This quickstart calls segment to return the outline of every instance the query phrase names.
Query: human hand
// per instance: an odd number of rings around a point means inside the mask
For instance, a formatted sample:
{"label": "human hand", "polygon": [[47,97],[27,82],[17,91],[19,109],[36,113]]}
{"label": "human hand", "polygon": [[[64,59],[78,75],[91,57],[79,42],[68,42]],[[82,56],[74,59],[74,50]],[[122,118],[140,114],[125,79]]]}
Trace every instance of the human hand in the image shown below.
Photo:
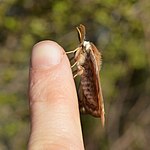
{"label": "human hand", "polygon": [[31,59],[29,83],[29,99],[31,118],[31,130],[28,147],[29,150],[82,150],[84,149],[81,129],[79,113],[77,96],[72,74],[70,67],[70,64],[63,48],[56,43],[52,41],[43,41],[38,43],[33,47]]}

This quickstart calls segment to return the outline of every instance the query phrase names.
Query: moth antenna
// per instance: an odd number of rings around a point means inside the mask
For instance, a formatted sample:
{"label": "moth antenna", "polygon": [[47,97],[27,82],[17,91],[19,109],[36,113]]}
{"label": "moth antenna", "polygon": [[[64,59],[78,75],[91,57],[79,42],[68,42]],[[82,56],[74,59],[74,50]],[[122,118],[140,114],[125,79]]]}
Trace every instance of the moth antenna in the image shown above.
{"label": "moth antenna", "polygon": [[84,25],[80,24],[80,26],[76,27],[78,33],[78,37],[81,44],[83,44],[83,43],[85,39],[85,33],[86,35],[85,26]]}

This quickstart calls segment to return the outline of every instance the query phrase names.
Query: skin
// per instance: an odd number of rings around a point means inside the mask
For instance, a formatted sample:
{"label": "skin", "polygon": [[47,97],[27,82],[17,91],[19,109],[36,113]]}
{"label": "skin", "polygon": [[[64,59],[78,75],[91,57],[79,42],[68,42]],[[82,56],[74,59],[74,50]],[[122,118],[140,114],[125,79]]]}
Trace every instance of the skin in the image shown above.
{"label": "skin", "polygon": [[60,150],[58,149],[65,150],[84,150],[81,128],[76,90],[69,61],[67,57],[63,48],[53,41],[43,41],[38,43],[33,47],[32,51],[30,68],[29,85],[29,101],[31,121],[31,131],[28,146],[28,150]]}

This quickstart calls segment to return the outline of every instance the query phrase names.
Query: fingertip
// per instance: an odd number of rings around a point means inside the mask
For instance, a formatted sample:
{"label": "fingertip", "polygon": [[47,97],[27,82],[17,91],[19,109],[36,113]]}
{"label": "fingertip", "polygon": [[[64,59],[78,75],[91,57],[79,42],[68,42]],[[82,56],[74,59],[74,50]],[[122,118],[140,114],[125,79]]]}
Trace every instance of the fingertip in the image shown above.
{"label": "fingertip", "polygon": [[31,67],[34,68],[51,67],[56,65],[59,64],[62,58],[64,53],[65,53],[62,47],[55,42],[54,41],[46,40],[44,41],[42,41],[34,45],[32,50],[31,61]]}

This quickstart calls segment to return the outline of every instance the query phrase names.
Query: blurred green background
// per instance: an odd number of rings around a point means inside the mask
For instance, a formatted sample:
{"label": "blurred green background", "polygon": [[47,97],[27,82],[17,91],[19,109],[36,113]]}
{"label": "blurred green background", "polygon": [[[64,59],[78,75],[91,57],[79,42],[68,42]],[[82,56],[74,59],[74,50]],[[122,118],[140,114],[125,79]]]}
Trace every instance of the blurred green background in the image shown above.
{"label": "blurred green background", "polygon": [[98,48],[102,50],[103,58],[103,63],[101,73],[101,83],[105,102],[106,116],[106,126],[103,130],[99,120],[89,116],[82,116],[82,124],[85,146],[86,150],[148,150],[150,138],[150,70],[149,66],[150,60],[150,0],[79,0],[81,1],[73,0],[19,0],[0,0],[0,150],[26,150],[29,132],[29,113],[27,95],[29,62],[32,46],[39,41],[49,39],[56,41],[67,51],[76,48],[78,44],[77,34],[75,28],[81,23],[85,25],[87,30],[87,39],[93,42]]}

